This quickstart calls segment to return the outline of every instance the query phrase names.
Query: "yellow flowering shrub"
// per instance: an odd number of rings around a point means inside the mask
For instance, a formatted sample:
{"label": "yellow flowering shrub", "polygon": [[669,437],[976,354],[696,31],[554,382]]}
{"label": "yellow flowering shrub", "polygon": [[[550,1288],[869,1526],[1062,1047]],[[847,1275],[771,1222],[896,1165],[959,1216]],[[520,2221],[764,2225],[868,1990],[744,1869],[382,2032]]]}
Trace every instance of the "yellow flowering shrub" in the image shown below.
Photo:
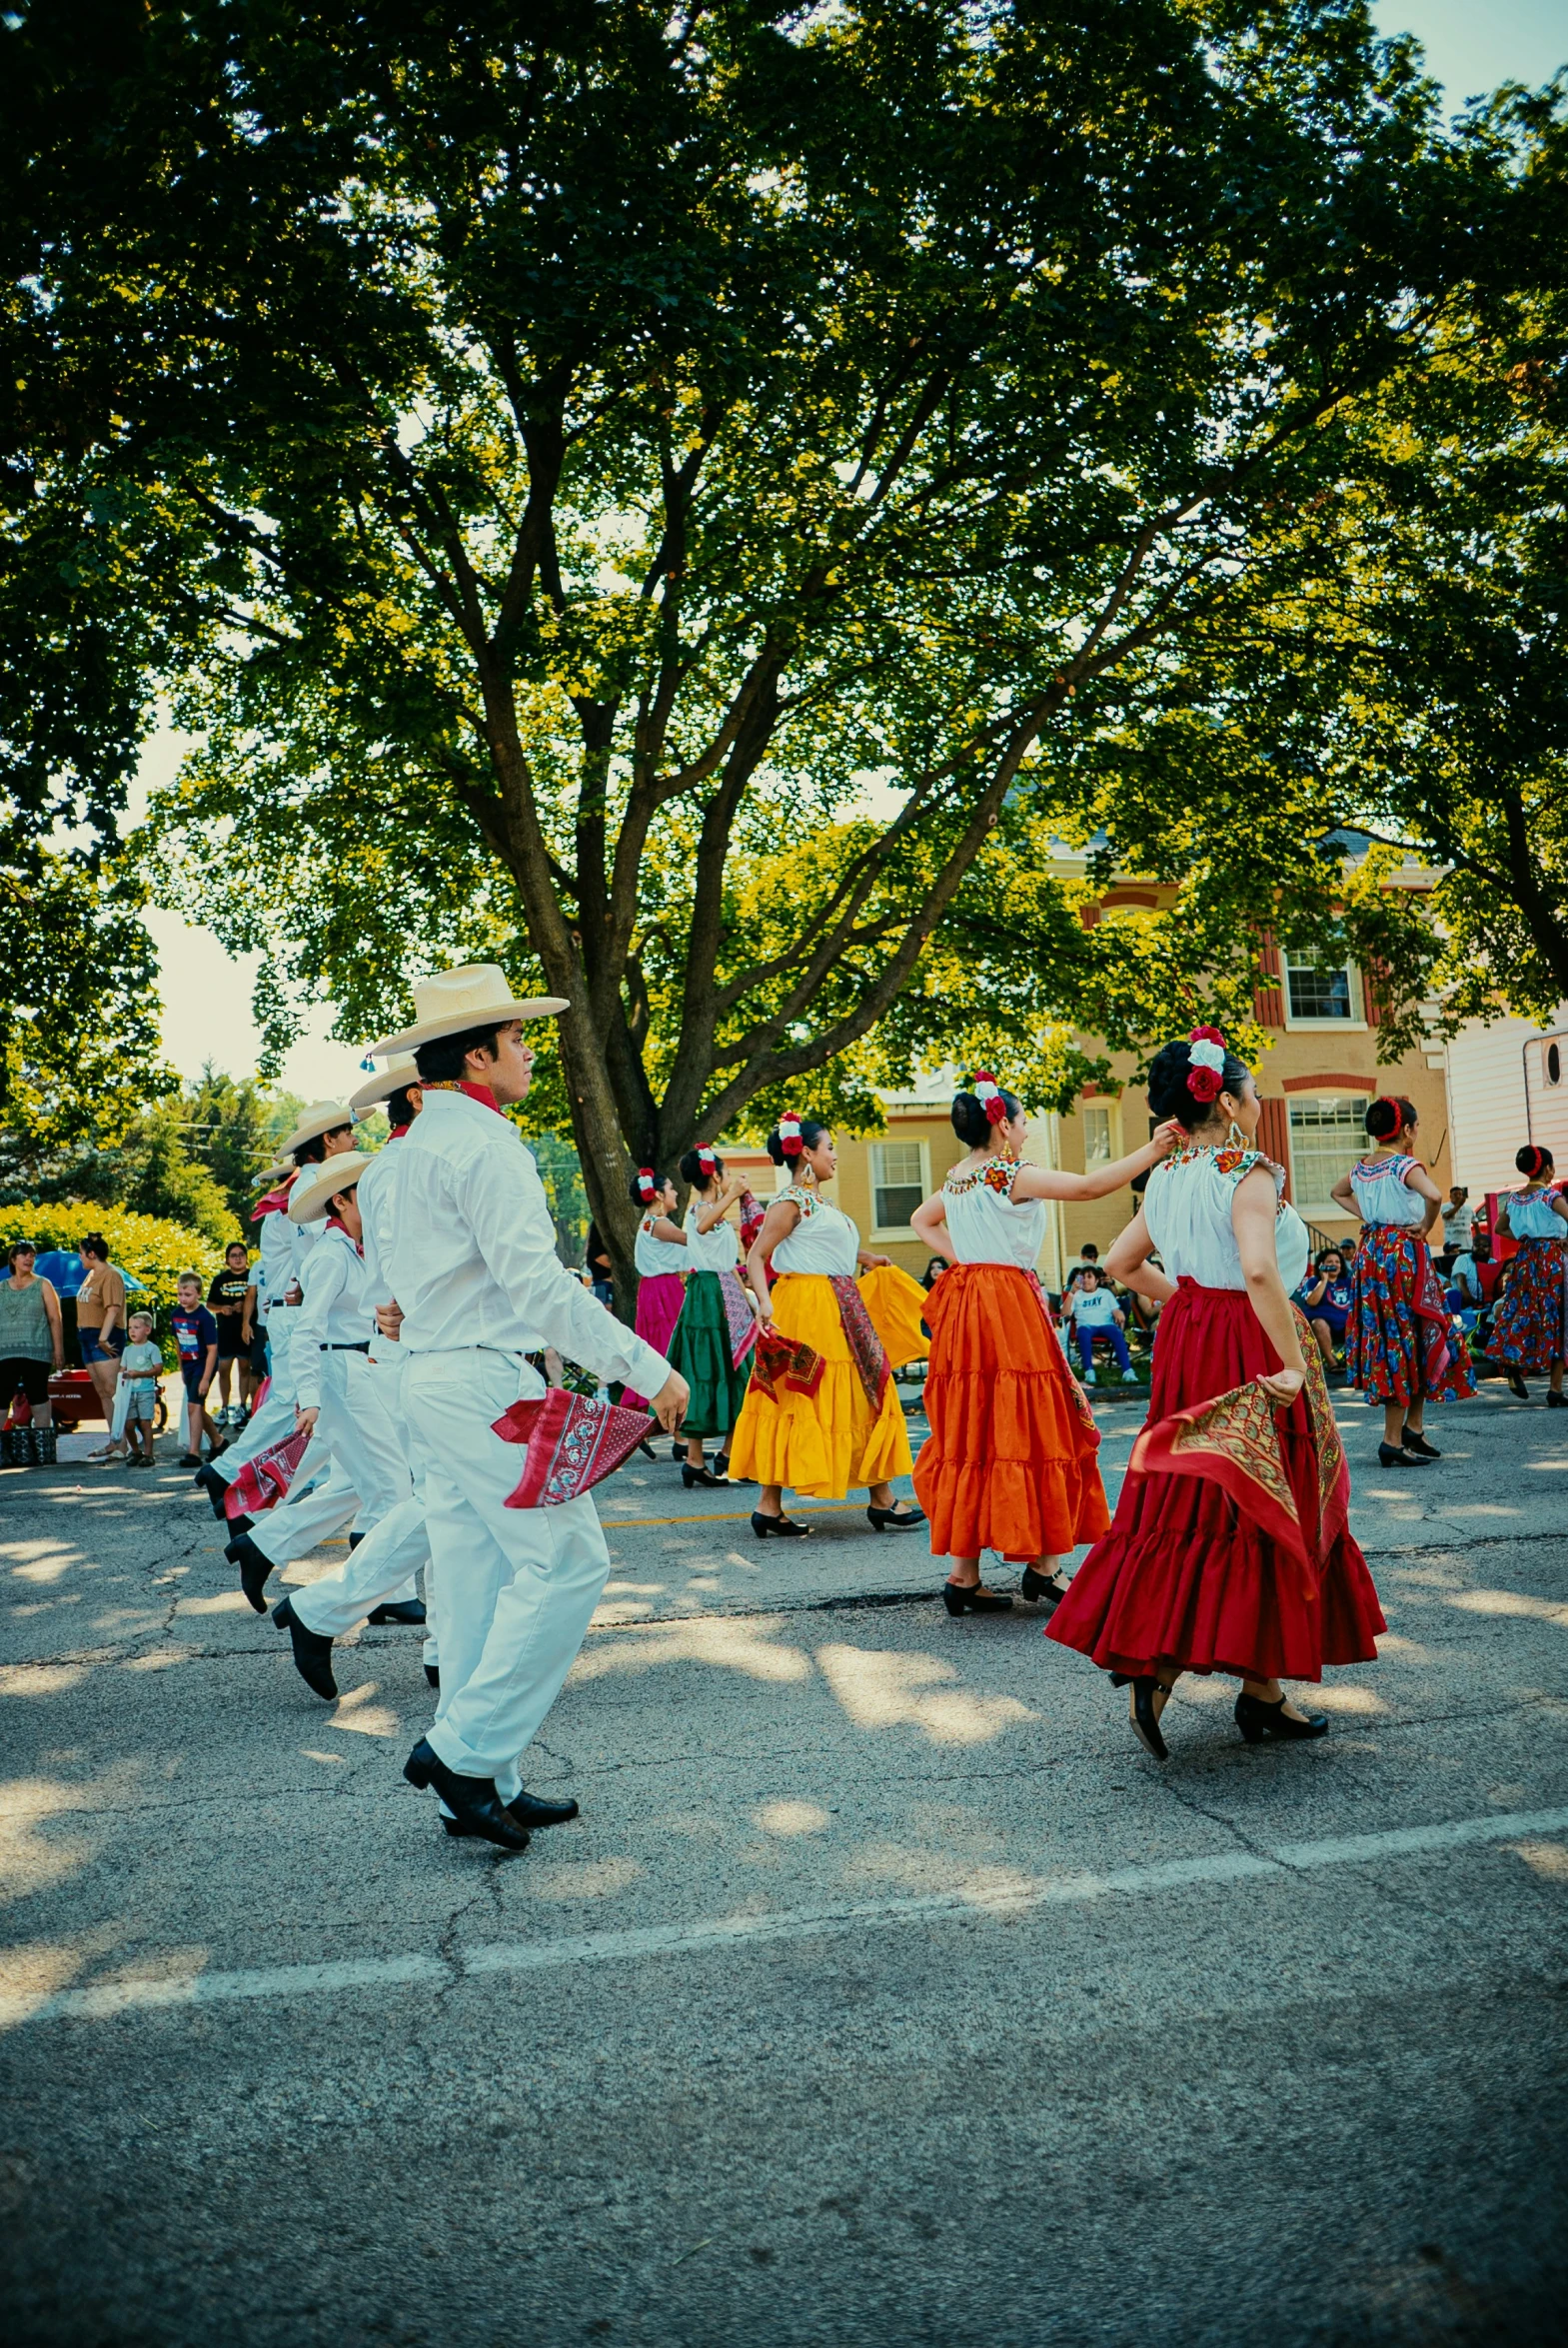
{"label": "yellow flowering shrub", "polygon": [[209,1280],[223,1265],[223,1250],[212,1239],[180,1223],[90,1201],[41,1205],[26,1203],[0,1206],[0,1259],[13,1241],[31,1238],[41,1250],[52,1248],[74,1250],[82,1237],[93,1230],[103,1233],[114,1265],[143,1282],[153,1303],[165,1312],[175,1303],[179,1273],[189,1269],[201,1275],[204,1296]]}

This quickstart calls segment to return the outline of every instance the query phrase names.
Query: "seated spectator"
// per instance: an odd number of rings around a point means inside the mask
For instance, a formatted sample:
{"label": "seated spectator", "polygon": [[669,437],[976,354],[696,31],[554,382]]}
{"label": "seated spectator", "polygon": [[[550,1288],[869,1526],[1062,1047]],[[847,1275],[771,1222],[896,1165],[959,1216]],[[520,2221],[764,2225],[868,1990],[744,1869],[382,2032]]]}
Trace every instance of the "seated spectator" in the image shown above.
{"label": "seated spectator", "polygon": [[[1126,1302],[1134,1332],[1142,1336],[1151,1347],[1163,1305],[1163,1299],[1146,1296],[1136,1291],[1128,1291]],[[1164,1267],[1157,1254],[1151,1254],[1147,1260],[1154,1268],[1162,1271]]]}
{"label": "seated spectator", "polygon": [[1477,1325],[1484,1300],[1479,1271],[1474,1252],[1468,1249],[1456,1256],[1450,1268],[1446,1298],[1449,1308],[1467,1332]]}
{"label": "seated spectator", "polygon": [[1063,1319],[1072,1322],[1085,1384],[1097,1383],[1093,1362],[1093,1347],[1096,1340],[1108,1344],[1121,1370],[1123,1383],[1137,1383],[1137,1373],[1132,1369],[1125,1334],[1125,1317],[1112,1290],[1102,1283],[1097,1264],[1084,1263],[1076,1272],[1063,1301]]}
{"label": "seated spectator", "polygon": [[1099,1250],[1093,1242],[1084,1242],[1077,1256],[1068,1264],[1064,1295],[1070,1294],[1084,1271],[1091,1268],[1099,1273]]}
{"label": "seated spectator", "polygon": [[119,1378],[127,1393],[125,1427],[130,1449],[130,1465],[154,1466],[155,1420],[163,1362],[161,1348],[153,1338],[154,1320],[148,1312],[132,1312],[128,1324],[129,1340],[120,1359]]}
{"label": "seated spectator", "polygon": [[1342,1249],[1331,1245],[1320,1251],[1294,1298],[1308,1319],[1325,1365],[1331,1366],[1343,1345],[1351,1297],[1351,1284]]}

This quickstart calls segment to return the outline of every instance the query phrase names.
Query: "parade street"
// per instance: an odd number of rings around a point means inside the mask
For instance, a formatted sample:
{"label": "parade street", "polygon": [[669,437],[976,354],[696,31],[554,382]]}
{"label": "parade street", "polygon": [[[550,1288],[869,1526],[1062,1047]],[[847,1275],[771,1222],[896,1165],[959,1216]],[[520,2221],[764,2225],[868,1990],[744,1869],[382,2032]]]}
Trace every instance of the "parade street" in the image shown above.
{"label": "parade street", "polygon": [[[1229,1718],[1233,1684],[1185,1679],[1166,1716],[1163,1770],[1128,1735],[1124,1701],[1082,1657],[1043,1641],[1035,1614],[947,1620],[923,1537],[875,1534],[857,1504],[801,1506],[810,1542],[754,1541],[748,1489],[684,1493],[666,1441],[599,1490],[615,1564],[601,1612],[530,1762],[534,1790],[571,1789],[584,1813],[515,1858],[445,1836],[399,1770],[431,1710],[415,1633],[373,1630],[338,1648],[339,1702],[311,1695],[274,1626],[245,1607],[207,1504],[172,1466],[146,1476],[63,1462],[0,1478],[4,1756],[4,2329],[10,2343],[489,2348],[601,2340],[717,2344],[1419,2343],[1547,2336],[1566,2289],[1564,2083],[1568,1797],[1568,1421],[1493,1385],[1429,1422],[1446,1456],[1426,1471],[1378,1471],[1376,1414],[1341,1396],[1360,1538],[1391,1624],[1378,1663],[1327,1675],[1321,1745],[1246,1747]],[[1113,1496],[1138,1414],[1118,1398],[1099,1410]]]}

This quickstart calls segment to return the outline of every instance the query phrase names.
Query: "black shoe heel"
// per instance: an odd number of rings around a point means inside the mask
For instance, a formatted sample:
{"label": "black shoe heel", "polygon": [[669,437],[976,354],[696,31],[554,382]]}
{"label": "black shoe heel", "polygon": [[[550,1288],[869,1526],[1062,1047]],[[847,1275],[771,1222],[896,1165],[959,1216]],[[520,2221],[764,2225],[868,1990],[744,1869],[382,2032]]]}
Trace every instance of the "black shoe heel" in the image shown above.
{"label": "black shoe heel", "polygon": [[1243,1692],[1238,1694],[1234,1710],[1235,1722],[1243,1738],[1251,1745],[1268,1738],[1284,1741],[1316,1739],[1326,1734],[1329,1724],[1327,1717],[1320,1714],[1298,1719],[1286,1713],[1284,1697],[1271,1704]]}
{"label": "black shoe heel", "polygon": [[866,1511],[868,1521],[877,1530],[905,1531],[923,1525],[927,1520],[923,1511],[917,1508],[880,1508],[868,1504]]}
{"label": "black shoe heel", "polygon": [[1133,1697],[1132,1728],[1135,1735],[1152,1757],[1161,1762],[1168,1760],[1168,1749],[1163,1738],[1153,1699],[1156,1692],[1169,1692],[1155,1676],[1139,1675],[1132,1678]]}
{"label": "black shoe heel", "polygon": [[809,1534],[812,1528],[808,1525],[795,1522],[784,1515],[772,1516],[754,1510],[751,1520],[753,1532],[760,1539],[771,1537],[803,1537]]}
{"label": "black shoe heel", "polygon": [[326,1635],[314,1633],[295,1614],[290,1599],[286,1597],[273,1610],[274,1625],[290,1634],[295,1667],[312,1691],[324,1700],[331,1701],[337,1699],[338,1691],[332,1667],[333,1640]]}
{"label": "black shoe heel", "polygon": [[1421,1465],[1428,1463],[1426,1458],[1420,1453],[1407,1450],[1399,1445],[1391,1445],[1385,1441],[1379,1441],[1379,1464],[1385,1468]]}
{"label": "black shoe heel", "polygon": [[1509,1390],[1519,1399],[1529,1401],[1529,1389],[1520,1371],[1514,1367],[1509,1367],[1504,1374]]}
{"label": "black shoe heel", "polygon": [[1428,1460],[1439,1460],[1443,1454],[1426,1440],[1422,1432],[1411,1430],[1407,1425],[1402,1428],[1402,1446],[1406,1452]]}
{"label": "black shoe heel", "polygon": [[1019,1596],[1029,1603],[1044,1602],[1049,1612],[1053,1612],[1066,1594],[1066,1585],[1059,1581],[1054,1574],[1049,1577],[1038,1574],[1032,1566],[1025,1566],[1020,1577]]}
{"label": "black shoe heel", "polygon": [[959,1617],[967,1613],[998,1613],[1011,1611],[1010,1595],[989,1591],[981,1585],[955,1584],[947,1580],[942,1586],[943,1601],[949,1617]]}
{"label": "black shoe heel", "polygon": [[725,1488],[727,1478],[712,1473],[706,1466],[696,1467],[684,1462],[682,1469],[683,1483],[686,1489],[701,1488]]}

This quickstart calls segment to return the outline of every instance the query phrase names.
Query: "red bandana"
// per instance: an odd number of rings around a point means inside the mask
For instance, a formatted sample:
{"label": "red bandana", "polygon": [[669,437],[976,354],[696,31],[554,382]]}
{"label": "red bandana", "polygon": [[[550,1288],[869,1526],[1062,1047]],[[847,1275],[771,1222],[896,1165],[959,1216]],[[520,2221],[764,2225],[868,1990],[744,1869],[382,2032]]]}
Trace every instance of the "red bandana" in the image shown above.
{"label": "red bandana", "polygon": [[410,1129],[409,1122],[391,1128],[389,1134],[389,1141],[400,1139],[407,1134]]}
{"label": "red bandana", "polygon": [[336,1214],[329,1214],[326,1218],[326,1228],[331,1229],[336,1228],[351,1238],[351,1242],[355,1245],[357,1253],[363,1255],[363,1244],[361,1240],[356,1240],[340,1216]]}
{"label": "red bandana", "polygon": [[504,1114],[491,1088],[462,1080],[422,1082],[422,1089],[425,1093],[444,1091],[460,1093],[500,1115]]}
{"label": "red bandana", "polygon": [[284,1181],[261,1198],[253,1209],[251,1219],[259,1221],[269,1212],[282,1212],[286,1207],[290,1191],[296,1176],[292,1173]]}

